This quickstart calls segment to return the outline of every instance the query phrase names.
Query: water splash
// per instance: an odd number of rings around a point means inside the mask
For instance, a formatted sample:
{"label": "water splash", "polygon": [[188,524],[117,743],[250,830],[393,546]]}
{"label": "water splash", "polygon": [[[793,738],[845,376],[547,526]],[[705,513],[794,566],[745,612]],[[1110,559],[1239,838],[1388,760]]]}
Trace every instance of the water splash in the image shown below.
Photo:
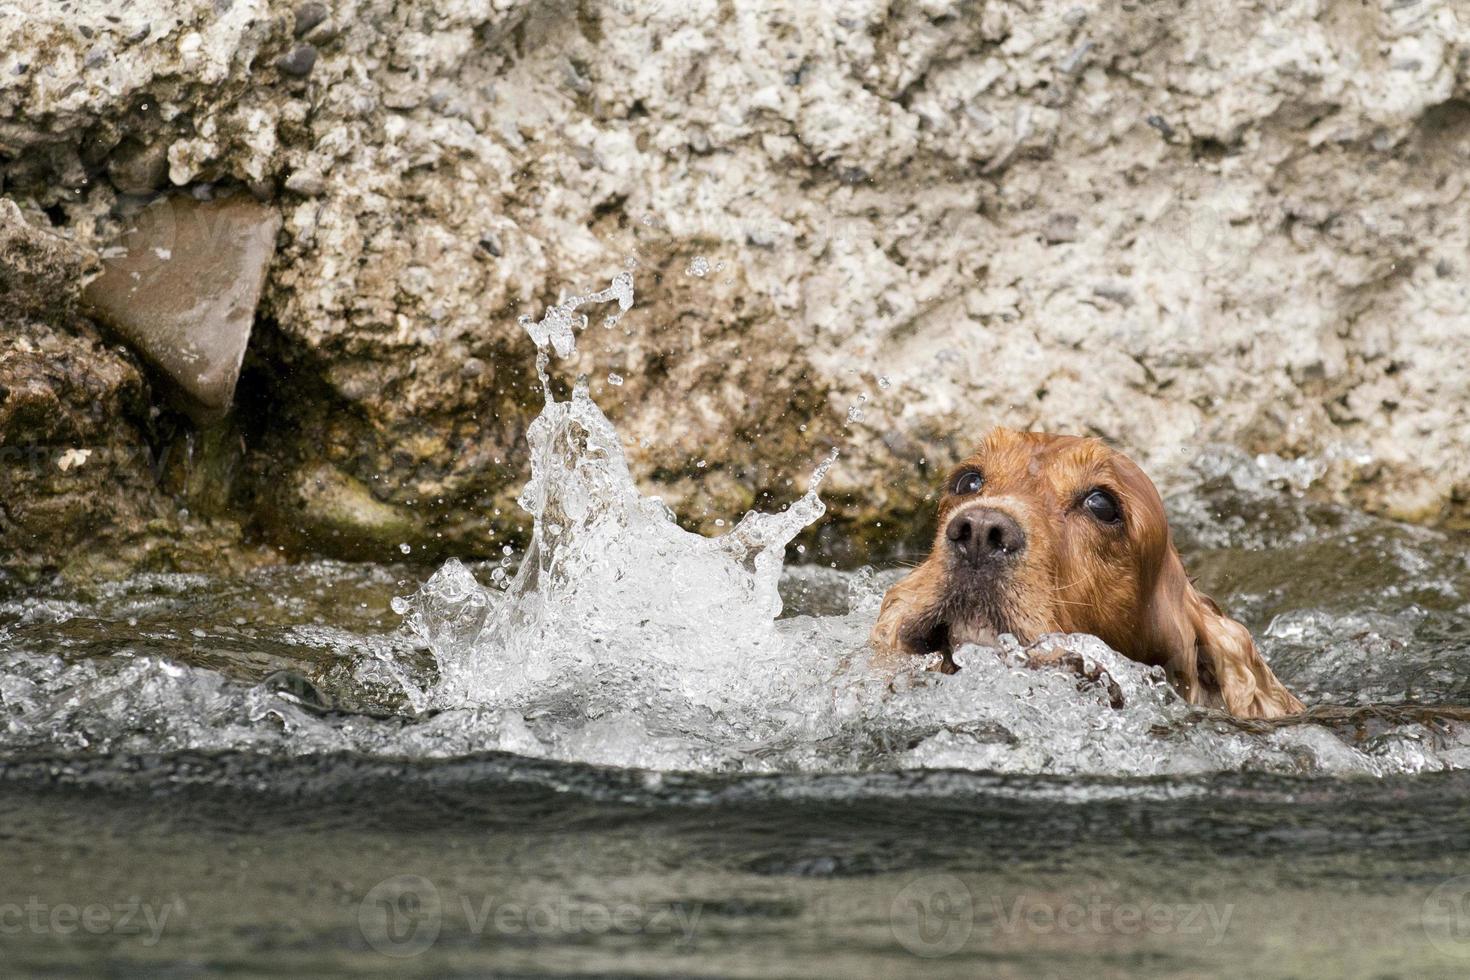
{"label": "water splash", "polygon": [[589,318],[584,314],[577,314],[578,309],[585,305],[617,302],[619,311],[604,317],[604,326],[611,328],[618,323],[622,314],[631,309],[634,299],[633,277],[629,271],[615,277],[606,289],[583,296],[570,297],[550,308],[539,322],[527,314],[520,317],[519,322],[532,338],[542,356],[537,363],[544,373],[546,347],[550,346],[559,358],[566,358],[575,353],[576,332],[586,327]]}
{"label": "water splash", "polygon": [[[615,428],[592,400],[585,382],[579,382],[566,402],[557,400],[545,375],[548,345],[560,356],[571,350],[572,312],[584,305],[616,300],[624,311],[632,302],[632,279],[624,274],[605,291],[565,300],[540,320],[521,319],[539,351],[546,405],[527,431],[533,472],[518,501],[532,519],[532,537],[515,576],[502,595],[481,587],[461,564],[452,561],[427,582],[410,604],[407,626],[427,645],[439,668],[433,703],[446,710],[485,705],[601,722],[635,707],[638,735],[705,729],[708,717],[749,718],[750,699],[777,696],[791,679],[790,650],[774,626],[782,607],[778,589],[786,544],[826,511],[817,491],[836,454],[817,467],[806,494],[778,514],[749,512],[726,534],[712,539],[681,529],[667,506],[638,492]],[[737,722],[732,729],[748,737],[749,727]]]}
{"label": "water splash", "polygon": [[[564,300],[525,327],[536,342],[546,404],[528,433],[533,473],[519,500],[533,519],[533,536],[518,564],[509,550],[482,567],[488,586],[465,563],[449,561],[412,596],[392,602],[408,631],[352,619],[387,601],[339,603],[354,575],[392,579],[382,567],[300,566],[263,573],[261,601],[226,621],[215,603],[239,583],[196,576],[148,576],[109,586],[85,601],[29,598],[0,606],[0,750],[93,752],[225,749],[296,753],[352,752],[407,757],[440,757],[497,749],[522,755],[661,770],[820,772],[925,768],[1140,777],[1246,770],[1307,774],[1382,774],[1470,767],[1470,739],[1463,727],[1385,724],[1369,739],[1350,742],[1318,725],[1251,732],[1183,706],[1158,671],[1126,660],[1090,636],[1055,637],[1050,642],[1107,671],[1123,693],[1124,708],[1112,708],[1107,691],[1062,669],[1031,669],[1014,643],[956,651],[959,675],[927,673],[919,662],[880,670],[864,644],[890,574],[781,567],[786,545],[825,511],[817,492],[835,457],[821,463],[807,492],[780,513],[750,512],[722,537],[708,538],[682,530],[662,502],[639,494],[616,431],[579,381],[568,400],[557,400],[546,377],[551,355],[571,354],[589,307],[614,303],[613,321],[633,307],[633,279],[625,273],[602,291]],[[1295,541],[1297,550],[1323,548],[1317,580],[1340,583],[1340,593],[1310,592],[1311,609],[1280,608],[1261,636],[1292,679],[1333,697],[1364,688],[1388,698],[1425,686],[1461,697],[1444,637],[1470,606],[1463,552],[1426,530],[1391,529],[1362,515],[1311,517],[1305,505],[1267,521],[1252,497],[1246,515],[1222,514],[1222,507],[1175,508],[1179,531],[1196,541],[1238,548]],[[1253,572],[1236,600],[1264,616],[1275,596],[1306,594],[1277,580],[1300,570],[1272,560]],[[311,677],[299,691],[254,673],[263,661]],[[782,588],[821,595],[784,620]],[[303,588],[332,610],[325,617],[300,601]],[[1377,636],[1366,658],[1359,634]]]}
{"label": "water splash", "polygon": [[533,473],[519,501],[533,519],[532,540],[505,594],[483,589],[459,562],[448,563],[412,598],[408,623],[438,664],[438,685],[414,698],[431,702],[448,717],[468,713],[502,749],[571,760],[668,769],[809,770],[954,767],[995,771],[1159,775],[1237,769],[1375,773],[1455,764],[1455,751],[1426,757],[1414,732],[1389,733],[1367,752],[1352,748],[1321,727],[1289,729],[1265,736],[1200,724],[1157,670],[1129,661],[1090,636],[1052,637],[1049,642],[1108,672],[1124,695],[1125,707],[1116,711],[1104,689],[1063,670],[1034,670],[1009,636],[997,650],[969,647],[955,654],[964,670],[949,677],[918,668],[877,670],[864,643],[886,581],[866,572],[847,579],[846,614],[778,620],[785,546],[826,509],[816,493],[836,454],[816,469],[807,493],[779,514],[749,512],[724,536],[709,538],[682,530],[663,503],[639,494],[615,430],[580,381],[564,403],[552,394],[543,369],[566,310],[614,296],[608,290],[566,301],[539,323],[523,320],[540,350],[546,407],[528,431]]}

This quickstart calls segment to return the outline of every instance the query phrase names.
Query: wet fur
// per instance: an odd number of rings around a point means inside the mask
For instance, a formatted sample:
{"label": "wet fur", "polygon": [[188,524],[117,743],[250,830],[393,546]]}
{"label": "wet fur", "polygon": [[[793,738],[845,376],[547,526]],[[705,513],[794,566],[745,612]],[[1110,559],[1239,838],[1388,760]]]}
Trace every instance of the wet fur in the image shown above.
{"label": "wet fur", "polygon": [[[1159,494],[1144,472],[1126,457],[1094,439],[996,429],[987,435],[979,450],[951,473],[939,506],[935,543],[927,559],[887,592],[870,641],[878,651],[909,654],[943,652],[948,669],[954,669],[948,653],[964,643],[990,643],[998,633],[1012,633],[1024,644],[1051,633],[1090,633],[1135,661],[1163,667],[1177,690],[1192,704],[1220,707],[1241,718],[1274,718],[1304,710],[1301,702],[1280,683],[1260,655],[1248,631],[1192,585],[1175,548]],[[990,508],[1011,516],[1026,534],[1026,548],[1002,574],[981,573],[957,558],[944,533],[951,520],[969,508]],[[1122,506],[1122,525],[1103,525],[1085,512],[1080,502],[1094,487],[1108,490]],[[980,493],[960,498],[953,493],[955,477],[971,469],[985,476]]]}

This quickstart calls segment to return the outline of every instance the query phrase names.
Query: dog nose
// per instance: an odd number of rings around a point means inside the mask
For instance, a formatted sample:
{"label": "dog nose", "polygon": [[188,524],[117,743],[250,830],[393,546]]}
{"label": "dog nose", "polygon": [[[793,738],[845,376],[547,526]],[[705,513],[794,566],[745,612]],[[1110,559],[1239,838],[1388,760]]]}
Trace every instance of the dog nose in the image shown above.
{"label": "dog nose", "polygon": [[965,511],[953,518],[946,529],[946,537],[955,551],[970,561],[977,563],[994,559],[1004,559],[1015,556],[1025,549],[1026,537],[1020,525],[1010,516],[996,509],[979,508]]}

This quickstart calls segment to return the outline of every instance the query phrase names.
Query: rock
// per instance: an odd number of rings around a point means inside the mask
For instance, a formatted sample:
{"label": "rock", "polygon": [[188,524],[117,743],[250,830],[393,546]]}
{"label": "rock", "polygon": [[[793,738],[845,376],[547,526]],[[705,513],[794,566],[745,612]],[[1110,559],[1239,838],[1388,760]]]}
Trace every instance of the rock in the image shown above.
{"label": "rock", "polygon": [[324,463],[294,471],[262,499],[260,517],[278,540],[289,542],[299,547],[358,560],[392,561],[400,557],[398,543],[420,539],[424,532],[416,516],[407,508],[398,508],[377,500],[367,485]]}
{"label": "rock", "polygon": [[1077,241],[1078,216],[1069,214],[1053,214],[1047,220],[1043,229],[1043,237],[1050,244],[1059,244]]}
{"label": "rock", "polygon": [[321,176],[310,171],[303,170],[293,172],[285,181],[284,186],[287,191],[308,197],[320,196],[326,188],[325,182]]}
{"label": "rock", "polygon": [[91,250],[27,222],[16,202],[0,198],[0,321],[16,324],[31,319],[54,323],[68,320],[73,316],[83,282],[99,268],[96,254]]}
{"label": "rock", "polygon": [[277,65],[284,74],[296,77],[304,77],[310,74],[317,58],[317,49],[309,43],[296,44],[286,55],[277,60]]}
{"label": "rock", "polygon": [[[763,4],[508,1],[424,5],[368,0],[307,28],[317,11],[238,2],[218,16],[180,18],[175,0],[135,0],[128,16],[155,25],[148,42],[118,49],[106,17],[40,0],[17,0],[0,26],[0,188],[60,222],[79,247],[100,247],[116,202],[105,182],[89,182],[97,147],[167,144],[174,183],[290,190],[256,349],[243,514],[273,513],[271,533],[331,552],[346,536],[304,492],[279,492],[323,465],[396,513],[416,515],[414,545],[484,555],[522,526],[512,501],[526,470],[521,435],[539,400],[516,313],[538,312],[562,290],[599,287],[633,262],[640,305],[612,332],[593,325],[566,374],[627,379],[596,390],[628,437],[645,484],[700,527],[790,499],[830,445],[846,450],[827,482],[831,540],[862,550],[923,513],[932,482],[991,423],[1105,434],[1141,461],[1167,492],[1210,445],[1321,462],[1315,493],[1419,520],[1470,523],[1470,364],[1451,355],[1466,343],[1465,229],[1470,227],[1470,20],[1441,6],[1187,2],[1163,18],[1151,4],[1063,0],[975,5],[973,16],[947,16],[951,5],[852,0],[836,18],[827,5],[781,0]],[[330,33],[331,70],[292,75]],[[115,51],[104,66],[81,72],[87,50],[107,40]],[[682,274],[700,254],[712,263],[706,278]],[[286,53],[280,72],[251,70]],[[864,393],[863,419],[844,421]]]}
{"label": "rock", "polygon": [[154,476],[153,426],[148,386],[136,361],[126,351],[107,345],[91,325],[76,315],[77,293],[97,263],[90,251],[25,221],[14,203],[0,198],[0,595],[56,574],[81,579],[116,576],[138,569],[222,568],[264,557],[241,546],[239,526],[230,522],[205,524],[180,517],[177,504],[161,491]]}
{"label": "rock", "polygon": [[325,4],[318,2],[306,2],[296,8],[294,18],[294,37],[301,38],[328,18],[329,12]]}
{"label": "rock", "polygon": [[88,286],[83,297],[91,312],[175,383],[184,396],[183,407],[201,423],[220,418],[229,410],[264,282],[275,249],[280,217],[274,210],[244,196],[201,202],[185,195],[161,198],[138,212],[115,247],[118,253],[103,260],[103,274]]}
{"label": "rock", "polygon": [[142,196],[151,194],[166,185],[168,172],[168,144],[161,140],[148,143],[129,138],[112,153],[108,160],[108,174],[114,186],[123,194]]}

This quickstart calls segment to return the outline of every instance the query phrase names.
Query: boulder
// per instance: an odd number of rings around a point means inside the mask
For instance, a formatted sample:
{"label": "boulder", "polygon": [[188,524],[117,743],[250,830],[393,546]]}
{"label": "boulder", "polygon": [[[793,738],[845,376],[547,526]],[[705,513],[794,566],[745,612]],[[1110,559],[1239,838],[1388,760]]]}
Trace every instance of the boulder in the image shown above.
{"label": "boulder", "polygon": [[1470,332],[1470,18],[1453,2],[1375,5],[1196,0],[1170,5],[1061,0],[741,1],[354,0],[290,8],[236,0],[139,0],[121,11],[63,10],[47,0],[13,0],[0,37],[0,188],[89,248],[104,248],[126,225],[130,196],[157,183],[160,145],[169,184],[196,194],[245,190],[281,211],[282,227],[241,383],[250,484],[239,506],[292,540],[345,541],[339,509],[294,486],[351,487],[404,516],[417,553],[488,554],[522,527],[512,501],[527,468],[521,435],[540,402],[517,317],[633,269],[639,305],[611,331],[593,323],[560,380],[585,372],[628,439],[635,471],[694,526],[713,531],[748,507],[792,499],[830,446],[845,449],[828,482],[830,544],[858,557],[920,525],[939,475],[992,423],[1105,435],[1142,462],[1168,492],[1208,453],[1268,454],[1311,476],[1310,492],[1417,521],[1470,522],[1470,363],[1457,356]]}

